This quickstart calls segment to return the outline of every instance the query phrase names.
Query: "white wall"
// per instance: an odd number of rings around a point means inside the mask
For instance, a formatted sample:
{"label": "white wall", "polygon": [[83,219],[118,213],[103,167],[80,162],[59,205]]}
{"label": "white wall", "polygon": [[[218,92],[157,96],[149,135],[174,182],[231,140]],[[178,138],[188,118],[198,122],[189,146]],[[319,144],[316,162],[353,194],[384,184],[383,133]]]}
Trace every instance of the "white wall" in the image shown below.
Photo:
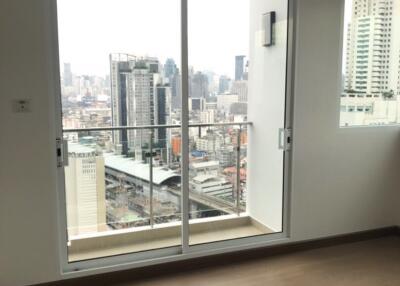
{"label": "white wall", "polygon": [[294,137],[292,191],[292,233],[294,238],[298,240],[377,228],[395,224],[393,212],[394,208],[394,194],[398,190],[399,150],[400,131],[398,127],[339,129],[339,86],[340,72],[341,26],[342,0],[298,0],[296,72],[294,108]]}
{"label": "white wall", "polygon": [[[292,234],[294,240],[299,240],[376,228],[396,224],[396,215],[400,224],[400,215],[395,207],[398,201],[398,183],[399,131],[397,127],[338,129],[338,83],[331,79],[338,77],[341,0],[298,0],[299,7],[295,97],[294,151],[292,206]],[[55,178],[53,93],[48,89],[49,76],[48,59],[50,52],[47,36],[43,32],[51,28],[48,22],[49,11],[46,7],[51,0],[1,0],[0,5],[0,149],[0,285],[23,285],[59,279],[57,224],[57,203]],[[28,114],[15,114],[11,112],[11,99],[32,98],[32,112]]]}
{"label": "white wall", "polygon": [[[49,47],[45,33],[49,28],[48,19],[47,0],[26,1],[22,0],[1,0],[0,5],[0,197],[0,285],[8,286],[19,285],[55,279],[59,277],[56,197],[55,174],[55,156],[53,116],[54,104],[50,98],[55,95],[48,90],[49,73],[48,64]],[[12,99],[31,99],[31,112],[26,114],[17,114],[12,112]]]}
{"label": "white wall", "polygon": [[[283,151],[278,149],[279,135],[279,129],[285,127],[285,109],[287,50],[287,2],[280,0],[252,0],[250,6],[250,55],[248,113],[248,120],[254,124],[249,129],[248,168],[248,211],[251,216],[269,228],[277,232],[282,231],[283,183]],[[272,47],[263,47],[262,42],[263,37],[262,22],[262,15],[271,11],[276,11],[275,42]]]}

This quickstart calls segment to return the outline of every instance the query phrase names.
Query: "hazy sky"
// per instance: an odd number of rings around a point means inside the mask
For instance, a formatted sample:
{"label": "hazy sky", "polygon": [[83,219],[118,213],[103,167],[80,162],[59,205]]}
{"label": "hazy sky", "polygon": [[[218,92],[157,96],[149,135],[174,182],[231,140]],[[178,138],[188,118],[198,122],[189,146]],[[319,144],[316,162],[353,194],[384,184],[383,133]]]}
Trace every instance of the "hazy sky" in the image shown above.
{"label": "hazy sky", "polygon": [[[103,76],[109,73],[109,54],[117,52],[158,57],[163,64],[168,57],[174,58],[180,65],[180,0],[58,0],[60,63],[68,62],[72,63],[72,71],[76,74],[86,74]],[[249,43],[249,0],[189,0],[189,64],[197,70],[210,70],[233,77],[234,73],[234,57],[241,54],[248,55]]]}

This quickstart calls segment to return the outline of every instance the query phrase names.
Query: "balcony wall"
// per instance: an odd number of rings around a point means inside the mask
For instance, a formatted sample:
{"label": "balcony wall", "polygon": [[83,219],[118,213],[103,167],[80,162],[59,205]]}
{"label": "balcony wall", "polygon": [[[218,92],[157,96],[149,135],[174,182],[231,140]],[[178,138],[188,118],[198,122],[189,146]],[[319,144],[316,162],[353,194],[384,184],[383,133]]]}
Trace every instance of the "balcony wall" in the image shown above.
{"label": "balcony wall", "polygon": [[[287,4],[280,0],[271,0],[267,1],[252,1],[250,7],[251,14],[250,33],[250,56],[248,113],[249,119],[253,124],[249,131],[248,180],[248,208],[250,215],[268,227],[279,233],[282,229],[283,185],[283,151],[278,149],[279,135],[279,128],[284,128],[285,110],[287,37]],[[262,14],[269,11],[276,11],[275,45],[267,48],[262,45]]]}
{"label": "balcony wall", "polygon": [[[294,118],[294,148],[292,204],[292,240],[300,240],[376,228],[400,223],[400,215],[397,208],[399,184],[399,129],[395,127],[339,129],[339,91],[340,25],[342,0],[298,0],[298,29]],[[17,286],[61,279],[58,251],[57,216],[57,203],[55,175],[54,113],[53,105],[54,95],[49,87],[52,80],[48,59],[51,52],[48,34],[50,29],[48,4],[53,0],[2,0],[0,7],[0,121],[0,285]],[[12,99],[32,98],[32,111],[27,114],[16,114],[12,112]]]}

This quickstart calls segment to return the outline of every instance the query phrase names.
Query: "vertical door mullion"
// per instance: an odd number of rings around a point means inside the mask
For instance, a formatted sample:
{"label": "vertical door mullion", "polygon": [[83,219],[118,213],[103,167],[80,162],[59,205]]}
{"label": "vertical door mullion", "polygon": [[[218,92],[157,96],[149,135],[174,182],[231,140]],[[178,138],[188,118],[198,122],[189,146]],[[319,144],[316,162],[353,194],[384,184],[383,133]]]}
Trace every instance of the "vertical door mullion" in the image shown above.
{"label": "vertical door mullion", "polygon": [[181,131],[182,137],[181,146],[181,161],[182,167],[181,190],[181,204],[182,226],[181,234],[182,242],[182,252],[185,253],[189,250],[189,154],[189,114],[188,107],[189,85],[188,50],[188,0],[181,0],[181,68],[182,72],[181,89],[181,104],[182,108],[181,113]]}
{"label": "vertical door mullion", "polygon": [[[60,67],[58,32],[58,18],[57,1],[50,1],[49,5],[51,13],[50,19],[51,33],[50,41],[51,49],[49,65],[49,70],[52,72],[48,75],[52,80],[49,81],[51,92],[55,94],[54,98],[55,110],[54,116],[55,126],[54,130],[55,134],[54,143],[55,148],[56,137],[57,138],[63,139],[62,111]],[[60,244],[59,253],[59,261],[63,270],[67,269],[68,261],[68,243],[67,220],[66,197],[65,176],[64,167],[57,167],[57,195],[59,211],[58,214],[58,232]]]}

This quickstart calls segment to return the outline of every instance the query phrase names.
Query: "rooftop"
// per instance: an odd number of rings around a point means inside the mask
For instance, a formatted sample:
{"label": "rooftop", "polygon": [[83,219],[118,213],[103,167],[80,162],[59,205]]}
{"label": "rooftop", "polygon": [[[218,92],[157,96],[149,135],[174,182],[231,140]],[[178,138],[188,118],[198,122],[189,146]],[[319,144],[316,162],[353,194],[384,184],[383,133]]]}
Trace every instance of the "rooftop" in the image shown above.
{"label": "rooftop", "polygon": [[[151,166],[142,162],[133,160],[134,159],[123,157],[125,156],[110,154],[104,154],[105,162],[105,166],[107,167],[123,173],[129,176],[132,176],[141,179],[141,180],[149,182],[150,178],[150,174],[149,170]],[[175,177],[179,177],[181,175],[170,169],[166,169],[165,167],[153,167],[153,184],[160,185],[167,180]]]}
{"label": "rooftop", "polygon": [[68,153],[85,154],[92,153],[96,151],[92,148],[85,146],[81,144],[75,143],[68,143]]}
{"label": "rooftop", "polygon": [[214,180],[221,180],[220,178],[214,175],[199,175],[195,177],[194,176],[193,181],[201,183],[203,183],[207,181]]}
{"label": "rooftop", "polygon": [[191,167],[195,169],[200,168],[214,167],[219,166],[219,162],[217,161],[208,161],[204,162],[201,162],[191,163]]}

